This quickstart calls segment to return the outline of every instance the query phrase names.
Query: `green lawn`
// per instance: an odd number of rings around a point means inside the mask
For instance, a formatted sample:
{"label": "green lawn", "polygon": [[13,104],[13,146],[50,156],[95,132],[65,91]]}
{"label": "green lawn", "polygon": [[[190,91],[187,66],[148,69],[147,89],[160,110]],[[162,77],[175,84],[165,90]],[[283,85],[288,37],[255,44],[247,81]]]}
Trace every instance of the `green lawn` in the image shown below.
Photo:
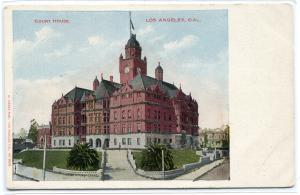
{"label": "green lawn", "polygon": [[[199,156],[197,155],[195,150],[187,149],[175,149],[177,150],[172,150],[171,153],[172,153],[174,162],[175,168],[180,168],[185,164],[187,164],[197,162],[199,161]],[[142,152],[133,152],[133,156],[135,160],[136,164],[136,165],[139,169],[141,166]]]}
{"label": "green lawn", "polygon": [[[34,167],[41,169],[42,169],[43,165],[43,151],[25,151],[21,153],[14,154],[14,158],[17,159],[22,159],[23,163],[25,166]],[[69,152],[70,151],[47,151],[46,156],[46,169],[48,169],[52,170],[53,166],[59,167],[60,168],[67,169],[67,159]],[[101,161],[101,157],[102,157],[101,153],[99,153],[100,157],[100,163]]]}

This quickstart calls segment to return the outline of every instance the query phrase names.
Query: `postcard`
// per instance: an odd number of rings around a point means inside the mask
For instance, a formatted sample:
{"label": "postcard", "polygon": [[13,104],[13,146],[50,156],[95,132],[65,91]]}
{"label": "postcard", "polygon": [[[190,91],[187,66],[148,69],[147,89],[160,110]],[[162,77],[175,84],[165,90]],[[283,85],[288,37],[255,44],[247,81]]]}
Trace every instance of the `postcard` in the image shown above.
{"label": "postcard", "polygon": [[254,5],[234,5],[187,3],[147,3],[143,5],[137,3],[119,2],[80,6],[76,5],[8,5],[4,8],[5,38],[5,91],[7,139],[7,186],[11,189],[36,189],[167,188],[285,187],[292,186],[294,181],[293,142],[293,18],[292,5],[284,4]]}

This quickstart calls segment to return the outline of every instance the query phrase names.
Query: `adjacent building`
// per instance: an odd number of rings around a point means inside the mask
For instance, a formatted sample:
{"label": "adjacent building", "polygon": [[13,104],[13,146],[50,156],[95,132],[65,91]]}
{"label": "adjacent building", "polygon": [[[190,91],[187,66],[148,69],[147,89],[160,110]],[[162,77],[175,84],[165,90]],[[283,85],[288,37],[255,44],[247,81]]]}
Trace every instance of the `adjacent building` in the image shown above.
{"label": "adjacent building", "polygon": [[164,71],[159,61],[154,73],[155,77],[152,77],[147,74],[147,58],[142,56],[142,49],[134,34],[130,33],[130,37],[125,47],[125,52],[119,56],[119,68],[120,80],[117,84],[111,75],[108,81],[101,75],[98,81],[97,75],[92,84],[92,90],[76,87],[55,101],[52,106],[51,125],[51,135],[52,133],[51,146],[54,148],[64,148],[73,147],[75,143],[87,142],[95,148],[144,148],[146,144],[155,143],[162,143],[169,144],[175,148],[192,146],[198,142],[198,105],[196,100],[190,94],[186,95],[181,88],[164,80]]}
{"label": "adjacent building", "polygon": [[229,126],[227,125],[222,126],[222,127],[214,129],[202,129],[200,135],[199,133],[200,144],[202,147],[207,148],[223,148],[228,149],[229,147]]}
{"label": "adjacent building", "polygon": [[37,147],[40,148],[44,148],[45,141],[46,139],[46,146],[47,148],[51,148],[51,129],[50,124],[48,125],[42,125],[38,126],[37,144]]}

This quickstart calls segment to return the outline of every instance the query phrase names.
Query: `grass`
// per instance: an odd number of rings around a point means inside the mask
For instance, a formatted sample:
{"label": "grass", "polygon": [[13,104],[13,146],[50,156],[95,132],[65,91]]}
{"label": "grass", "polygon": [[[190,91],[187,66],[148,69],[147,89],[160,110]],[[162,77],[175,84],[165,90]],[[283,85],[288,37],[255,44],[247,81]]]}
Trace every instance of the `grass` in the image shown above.
{"label": "grass", "polygon": [[[40,169],[44,168],[43,167],[43,151],[25,151],[23,152],[14,154],[14,158],[17,159],[22,159],[23,165]],[[68,169],[67,166],[67,159],[69,152],[70,151],[47,151],[46,156],[46,169],[50,169],[51,171],[54,166],[55,166],[59,168]],[[101,157],[102,157],[101,153],[99,153],[100,157],[100,163],[101,161]]]}
{"label": "grass", "polygon": [[[175,149],[171,151],[171,152],[173,156],[173,160],[174,162],[175,168],[180,168],[185,164],[194,163],[199,161],[199,156],[197,155],[195,150],[187,149]],[[133,156],[135,160],[137,168],[141,168],[142,152],[133,152]]]}

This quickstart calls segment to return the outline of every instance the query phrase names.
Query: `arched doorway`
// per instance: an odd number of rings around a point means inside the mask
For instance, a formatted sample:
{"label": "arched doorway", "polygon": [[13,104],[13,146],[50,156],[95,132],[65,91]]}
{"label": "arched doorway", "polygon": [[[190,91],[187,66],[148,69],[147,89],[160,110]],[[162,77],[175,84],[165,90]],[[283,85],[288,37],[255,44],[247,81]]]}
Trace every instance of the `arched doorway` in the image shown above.
{"label": "arched doorway", "polygon": [[104,147],[107,148],[109,148],[109,139],[105,139],[104,143]]}
{"label": "arched doorway", "polygon": [[97,138],[96,141],[96,147],[101,147],[101,139]]}
{"label": "arched doorway", "polygon": [[89,144],[92,148],[93,146],[93,141],[90,137],[89,142]]}

